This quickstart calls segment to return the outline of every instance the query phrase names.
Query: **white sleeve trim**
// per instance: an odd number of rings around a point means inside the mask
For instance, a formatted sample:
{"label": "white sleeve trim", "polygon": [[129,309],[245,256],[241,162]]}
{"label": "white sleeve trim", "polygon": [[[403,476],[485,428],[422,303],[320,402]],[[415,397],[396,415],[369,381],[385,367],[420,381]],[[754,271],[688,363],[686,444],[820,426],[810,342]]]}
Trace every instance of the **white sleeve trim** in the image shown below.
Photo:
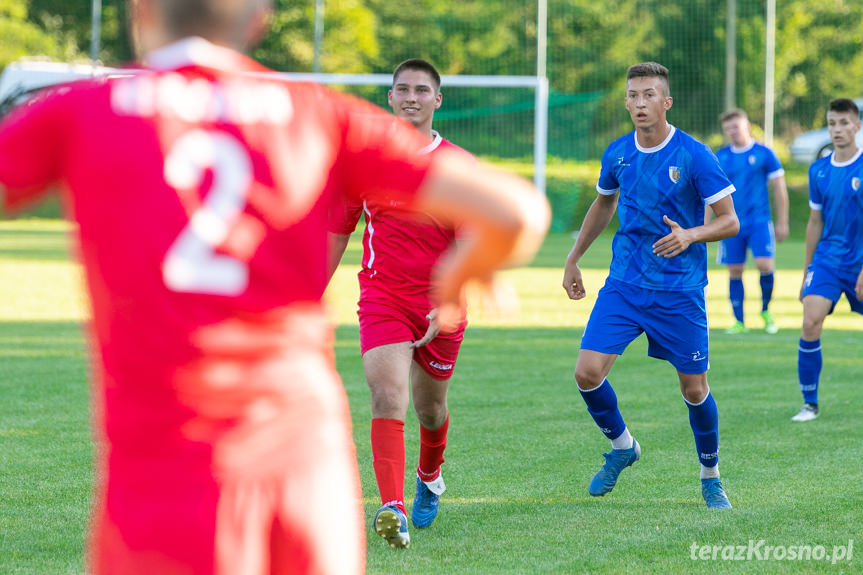
{"label": "white sleeve trim", "polygon": [[768,180],[772,180],[781,177],[785,175],[785,170],[782,168],[778,169],[778,170],[771,172],[767,174],[767,178]]}
{"label": "white sleeve trim", "polygon": [[823,209],[823,205],[821,204],[814,203],[814,202],[810,200],[809,203],[810,208],[814,210],[822,211]]}
{"label": "white sleeve trim", "polygon": [[596,191],[600,194],[605,196],[609,196],[614,194],[618,192],[620,188],[618,188],[611,190],[606,190],[602,188],[597,183],[596,187]]}
{"label": "white sleeve trim", "polygon": [[734,192],[735,188],[732,184],[720,191],[705,199],[705,204],[710,205],[718,201]]}

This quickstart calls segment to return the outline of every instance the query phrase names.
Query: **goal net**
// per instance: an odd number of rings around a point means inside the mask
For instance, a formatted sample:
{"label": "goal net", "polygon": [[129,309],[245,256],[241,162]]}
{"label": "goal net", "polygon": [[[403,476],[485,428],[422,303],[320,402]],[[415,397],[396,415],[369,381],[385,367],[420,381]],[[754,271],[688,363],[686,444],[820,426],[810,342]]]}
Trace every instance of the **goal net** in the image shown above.
{"label": "goal net", "polygon": [[[442,136],[477,156],[491,159],[524,161],[532,165],[532,175],[535,185],[545,191],[546,156],[548,137],[548,85],[546,79],[534,76],[517,76],[441,75],[442,106],[435,113],[433,126]],[[327,85],[362,97],[381,107],[387,108],[387,91],[392,84],[392,75],[385,74],[279,73],[283,77],[296,81],[309,81]]]}

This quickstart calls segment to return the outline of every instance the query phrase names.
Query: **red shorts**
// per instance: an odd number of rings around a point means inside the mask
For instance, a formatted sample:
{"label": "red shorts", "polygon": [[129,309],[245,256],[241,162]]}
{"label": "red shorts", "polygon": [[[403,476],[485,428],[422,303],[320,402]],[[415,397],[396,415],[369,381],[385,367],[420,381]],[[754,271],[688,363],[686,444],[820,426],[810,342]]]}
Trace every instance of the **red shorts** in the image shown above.
{"label": "red shorts", "polygon": [[283,412],[261,411],[224,434],[224,440],[202,445],[182,444],[182,449],[152,449],[145,453],[114,445],[97,472],[98,485],[90,545],[91,573],[98,574],[182,575],[361,574],[365,568],[365,547],[361,490],[346,398],[338,378],[324,376],[286,402],[297,402]]}
{"label": "red shorts", "polygon": [[[426,317],[432,307],[426,302],[418,302],[413,306],[389,297],[369,297],[364,294],[359,303],[358,311],[361,353],[380,346],[408,341],[420,340],[426,332],[430,321]],[[414,350],[414,361],[432,378],[440,380],[448,380],[452,375],[467,323],[466,319],[456,331],[449,333],[439,333],[431,342]]]}

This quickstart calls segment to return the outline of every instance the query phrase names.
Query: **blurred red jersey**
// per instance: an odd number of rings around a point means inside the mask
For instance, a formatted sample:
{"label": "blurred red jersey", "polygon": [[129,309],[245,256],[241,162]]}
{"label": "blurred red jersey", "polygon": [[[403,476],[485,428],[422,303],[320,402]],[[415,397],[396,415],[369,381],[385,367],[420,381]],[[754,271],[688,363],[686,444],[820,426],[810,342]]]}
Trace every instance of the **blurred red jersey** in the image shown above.
{"label": "blurred red jersey", "polygon": [[[78,224],[79,247],[92,304],[98,423],[105,435],[111,482],[123,482],[123,489],[108,486],[108,524],[118,516],[144,517],[124,506],[154,482],[175,480],[172,469],[218,483],[233,477],[252,478],[308,465],[328,449],[303,430],[310,425],[327,438],[332,421],[349,430],[346,402],[333,367],[331,335],[320,301],[326,285],[327,217],[332,200],[342,197],[410,205],[429,168],[431,160],[414,152],[426,142],[410,125],[365,102],[310,84],[295,84],[274,78],[248,58],[200,39],[186,39],[150,55],[146,71],[60,88],[12,114],[0,127],[0,177],[7,209],[21,206],[55,183],[64,186],[69,214]],[[158,536],[182,556],[187,529],[179,517]],[[132,546],[135,539],[129,526],[116,537],[103,524],[101,538]],[[334,442],[350,451],[349,431]],[[189,493],[206,492],[193,481],[184,487]],[[153,462],[163,462],[163,470],[154,477]],[[349,480],[345,496],[349,502],[355,494]],[[327,510],[317,509],[328,523],[334,518]]]}
{"label": "blurred red jersey", "polygon": [[[364,197],[363,201],[347,201],[335,206],[330,216],[329,231],[338,234],[349,234],[354,231],[360,218],[364,215],[366,220],[363,242],[364,251],[359,280],[362,291],[379,291],[402,299],[416,300],[420,307],[426,307],[422,302],[429,302],[433,271],[442,254],[448,250],[459,233],[451,224],[411,211],[409,204],[402,199],[389,198],[384,200]],[[469,154],[461,148],[442,138],[436,131],[432,131],[433,141],[417,149],[420,156],[433,154],[435,150],[450,148]]]}
{"label": "blurred red jersey", "polygon": [[[221,423],[243,415],[243,400],[257,401],[263,387],[281,388],[284,377],[256,372],[254,384],[247,378],[260,360],[282,360],[289,343],[319,348],[316,353],[327,355],[327,330],[313,322],[292,323],[293,309],[316,314],[326,285],[326,220],[332,193],[358,199],[361,188],[381,201],[408,205],[426,173],[428,158],[411,153],[426,142],[407,125],[366,104],[316,86],[248,76],[265,70],[234,52],[192,42],[176,44],[149,60],[153,71],[60,89],[14,115],[0,131],[0,182],[6,187],[6,208],[15,208],[51,184],[62,181],[69,190],[69,212],[79,225],[80,249],[93,305],[93,322],[108,398],[106,421],[110,439],[132,443],[186,443],[192,438],[208,441]],[[226,403],[203,408],[217,400],[199,394],[225,395]],[[293,340],[297,330],[315,332]]]}

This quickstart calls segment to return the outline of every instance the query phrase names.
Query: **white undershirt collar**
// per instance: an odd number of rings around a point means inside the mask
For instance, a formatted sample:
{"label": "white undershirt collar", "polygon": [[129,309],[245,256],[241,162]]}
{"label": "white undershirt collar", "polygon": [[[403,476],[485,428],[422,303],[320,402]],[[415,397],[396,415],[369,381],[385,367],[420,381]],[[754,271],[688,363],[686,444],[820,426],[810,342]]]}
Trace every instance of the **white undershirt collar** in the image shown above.
{"label": "white undershirt collar", "polygon": [[849,165],[855,162],[863,153],[863,149],[858,148],[856,152],[853,157],[846,161],[842,162],[837,162],[835,159],[835,152],[831,153],[830,160],[831,165],[835,167],[844,167]]}
{"label": "white undershirt collar", "polygon": [[438,148],[443,140],[440,134],[436,130],[432,129],[431,132],[432,137],[432,141],[418,152],[421,154],[426,154],[431,152]]}
{"label": "white undershirt collar", "polygon": [[676,128],[672,125],[668,123],[669,131],[666,137],[663,142],[656,146],[650,148],[646,148],[640,145],[638,141],[637,135],[637,131],[632,132],[635,139],[635,144],[637,148],[640,152],[647,153],[654,153],[659,151],[663,149],[670,141],[676,132]]}
{"label": "white undershirt collar", "polygon": [[751,140],[747,145],[741,147],[737,147],[730,145],[731,152],[737,154],[741,154],[749,151],[753,148],[755,144],[755,140]]}

